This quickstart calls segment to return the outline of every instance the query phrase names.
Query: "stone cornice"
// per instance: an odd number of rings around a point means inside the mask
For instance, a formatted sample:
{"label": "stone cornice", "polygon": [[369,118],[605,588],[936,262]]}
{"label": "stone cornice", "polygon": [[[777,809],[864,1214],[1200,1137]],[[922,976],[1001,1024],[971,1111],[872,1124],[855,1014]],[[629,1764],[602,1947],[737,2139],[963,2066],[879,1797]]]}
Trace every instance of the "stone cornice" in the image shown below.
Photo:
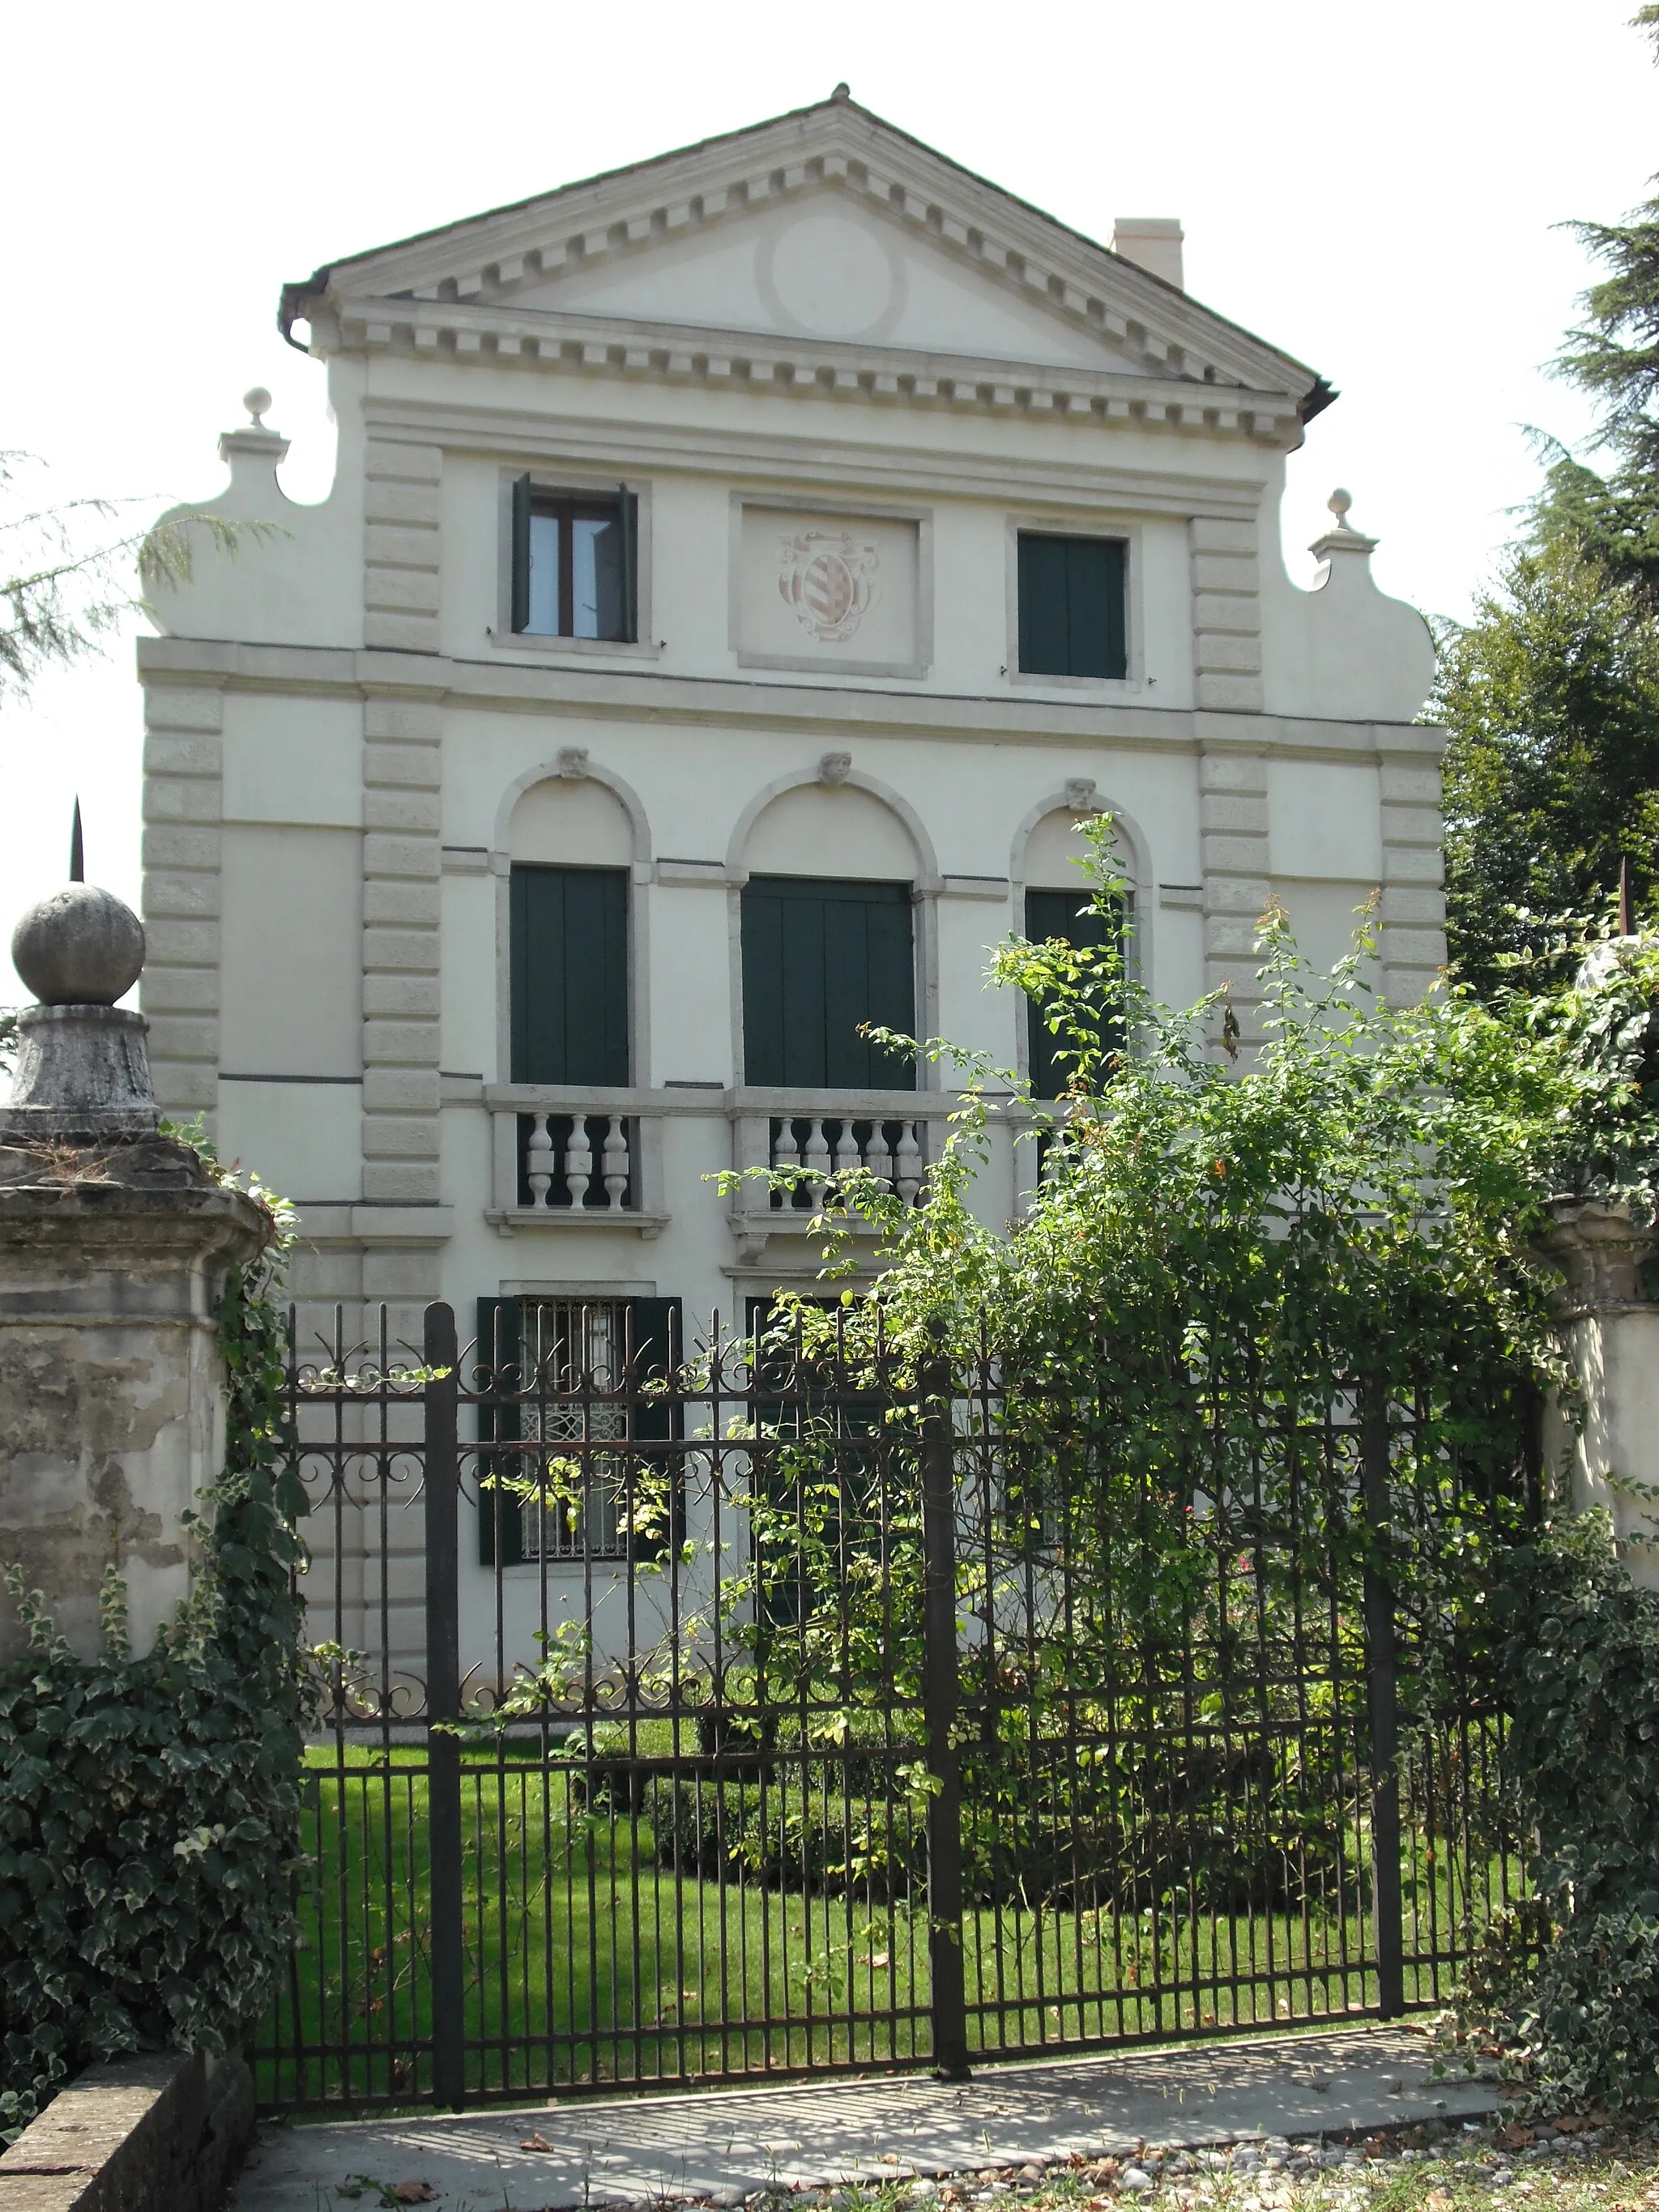
{"label": "stone cornice", "polygon": [[1314,371],[1137,267],[845,100],[834,101],[319,270],[309,284],[286,289],[283,314],[304,316],[365,289],[429,302],[507,307],[529,288],[556,289],[561,275],[618,261],[713,231],[761,210],[826,192],[844,192],[990,281],[1143,362],[1149,372],[1259,389],[1284,389],[1304,404],[1323,392]]}
{"label": "stone cornice", "polygon": [[381,296],[342,298],[319,350],[420,358],[743,391],[748,393],[1024,416],[1096,427],[1121,426],[1254,439],[1288,450],[1300,444],[1304,430],[1295,393],[1170,375],[1028,364],[989,357],[919,353],[913,349],[540,311],[530,313]]}
{"label": "stone cornice", "polygon": [[1447,736],[1438,726],[1350,721],[1114,703],[1083,705],[1036,699],[781,683],[666,674],[658,670],[594,671],[562,665],[538,668],[409,653],[162,637],[138,641],[138,673],[146,684],[347,697],[397,698],[551,718],[832,734],[841,738],[899,737],[929,741],[1018,742],[1210,754],[1219,750],[1396,764],[1438,763]]}
{"label": "stone cornice", "polygon": [[715,466],[737,483],[823,483],[845,497],[848,483],[880,487],[910,495],[991,496],[1005,503],[1012,496],[1082,509],[1104,507],[1188,519],[1200,515],[1255,520],[1273,462],[1239,477],[1140,468],[1111,461],[1109,447],[1097,445],[1073,462],[1014,458],[988,447],[982,453],[837,441],[832,447],[810,433],[796,438],[744,428],[722,431],[704,427],[530,412],[489,404],[481,388],[479,404],[370,395],[364,403],[363,421],[371,435],[406,439],[501,458],[520,465],[544,453],[550,462],[589,465],[618,476],[680,468],[702,477]]}

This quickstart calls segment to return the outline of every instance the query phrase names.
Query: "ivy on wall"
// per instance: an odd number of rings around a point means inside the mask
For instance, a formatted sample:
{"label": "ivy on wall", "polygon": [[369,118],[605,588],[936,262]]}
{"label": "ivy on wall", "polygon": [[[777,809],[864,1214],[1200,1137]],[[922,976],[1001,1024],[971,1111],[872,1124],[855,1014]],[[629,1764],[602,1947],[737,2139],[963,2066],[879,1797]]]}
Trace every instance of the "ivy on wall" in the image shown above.
{"label": "ivy on wall", "polygon": [[[299,1482],[282,1462],[283,1340],[276,1291],[291,1237],[288,1209],[256,1188],[270,1217],[270,1241],[263,1253],[229,1277],[217,1320],[228,1379],[226,1462],[192,1523],[198,1552],[192,1592],[144,1658],[128,1651],[124,1584],[112,1569],[102,1591],[103,1652],[90,1665],[76,1657],[15,1568],[5,1581],[29,1635],[27,1654],[0,1671],[0,2136],[13,2137],[68,2077],[87,2063],[144,2049],[233,2050],[264,2008],[293,1944],[303,1732],[315,1698],[293,1576],[301,1561]],[[167,1132],[194,1144],[210,1173],[222,1171],[192,1131]]]}
{"label": "ivy on wall", "polygon": [[1565,2103],[1628,2112],[1659,2106],[1659,1595],[1635,1587],[1616,1556],[1610,1519],[1599,1510],[1562,1521],[1510,1558],[1494,1593],[1495,1662],[1511,1713],[1507,1776],[1517,1819],[1534,1837],[1534,1896],[1491,1929],[1460,2008],[1463,2025],[1497,2037],[1505,2049],[1505,2072],[1549,2108]]}

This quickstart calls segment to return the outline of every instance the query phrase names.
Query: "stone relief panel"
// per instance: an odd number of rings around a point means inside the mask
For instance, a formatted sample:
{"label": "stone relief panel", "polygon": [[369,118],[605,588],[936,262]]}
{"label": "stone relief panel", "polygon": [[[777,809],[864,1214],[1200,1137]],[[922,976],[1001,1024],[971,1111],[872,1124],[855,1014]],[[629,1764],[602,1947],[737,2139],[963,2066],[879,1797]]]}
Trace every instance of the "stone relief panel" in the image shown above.
{"label": "stone relief panel", "polygon": [[922,674],[929,654],[922,601],[922,525],[917,520],[744,505],[740,511],[733,590],[733,647],[744,665],[837,671],[846,673]]}

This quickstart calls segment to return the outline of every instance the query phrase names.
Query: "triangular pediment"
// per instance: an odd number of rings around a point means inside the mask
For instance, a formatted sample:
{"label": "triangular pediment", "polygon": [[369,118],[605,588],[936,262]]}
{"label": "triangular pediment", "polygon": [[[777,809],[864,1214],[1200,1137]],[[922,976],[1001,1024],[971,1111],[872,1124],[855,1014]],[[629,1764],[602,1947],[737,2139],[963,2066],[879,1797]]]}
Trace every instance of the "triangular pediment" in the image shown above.
{"label": "triangular pediment", "polygon": [[1079,368],[1147,373],[1135,349],[1086,325],[1073,325],[1046,306],[943,252],[932,235],[913,235],[885,212],[840,187],[818,184],[782,205],[745,213],[703,234],[647,246],[631,255],[605,258],[518,288],[511,303],[517,310],[562,312],[775,337],[879,344],[884,348]]}
{"label": "triangular pediment", "polygon": [[561,319],[878,348],[884,353],[1029,364],[1039,368],[1195,381],[1304,398],[1318,384],[1313,372],[1150,274],[965,170],[842,96],[731,135],[325,267],[283,294],[286,319],[347,313],[355,302],[404,301],[514,318],[516,329]]}

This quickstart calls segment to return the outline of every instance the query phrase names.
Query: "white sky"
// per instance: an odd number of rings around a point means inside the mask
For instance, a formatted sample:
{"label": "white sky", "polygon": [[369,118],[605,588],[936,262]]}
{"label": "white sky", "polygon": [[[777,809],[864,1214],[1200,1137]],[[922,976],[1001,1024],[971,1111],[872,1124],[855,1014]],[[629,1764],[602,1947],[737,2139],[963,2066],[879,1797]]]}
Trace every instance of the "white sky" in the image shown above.
{"label": "white sky", "polygon": [[[1118,213],[1182,217],[1190,292],[1322,371],[1343,393],[1292,461],[1285,532],[1292,575],[1304,581],[1330,488],[1352,489],[1354,524],[1382,538],[1375,568],[1382,587],[1431,611],[1463,613],[1537,474],[1522,426],[1582,436],[1583,405],[1542,373],[1591,271],[1560,222],[1617,218],[1643,197],[1659,160],[1659,74],[1627,21],[1636,0],[1050,0],[1041,9],[794,5],[727,10],[640,0],[435,8],[429,0],[289,0],[279,9],[84,0],[9,13],[0,201],[9,215],[0,446],[41,455],[58,493],[166,499],[211,496],[222,481],[214,442],[255,381],[276,393],[271,421],[295,441],[283,480],[293,497],[323,497],[332,463],[321,369],[281,343],[273,323],[278,286],[322,262],[811,102],[844,77],[860,103],[1103,242]],[[0,945],[17,913],[64,874],[71,794],[82,795],[89,875],[137,902],[140,712],[128,642],[106,660],[46,683],[29,708],[0,706]],[[0,1004],[26,996],[0,957]]]}

